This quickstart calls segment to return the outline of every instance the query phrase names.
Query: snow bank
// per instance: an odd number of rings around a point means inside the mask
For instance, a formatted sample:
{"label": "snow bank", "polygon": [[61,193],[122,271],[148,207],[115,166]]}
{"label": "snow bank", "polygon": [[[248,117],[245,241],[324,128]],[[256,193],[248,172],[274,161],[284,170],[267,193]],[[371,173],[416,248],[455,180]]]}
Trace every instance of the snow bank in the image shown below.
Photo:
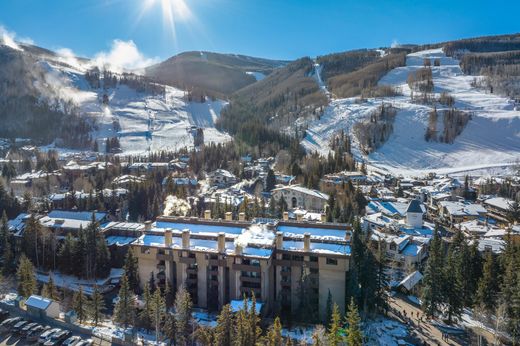
{"label": "snow bank", "polygon": [[185,200],[172,195],[166,197],[164,210],[163,215],[168,216],[173,216],[171,215],[180,216],[186,216],[190,209],[190,204]]}

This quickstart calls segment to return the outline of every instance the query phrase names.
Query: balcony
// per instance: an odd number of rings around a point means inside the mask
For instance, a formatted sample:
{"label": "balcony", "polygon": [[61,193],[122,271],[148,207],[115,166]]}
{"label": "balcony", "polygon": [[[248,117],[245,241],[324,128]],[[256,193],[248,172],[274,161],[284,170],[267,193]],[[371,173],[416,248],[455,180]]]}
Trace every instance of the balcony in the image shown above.
{"label": "balcony", "polygon": [[187,257],[180,257],[179,260],[180,263],[187,264],[194,264],[196,263],[196,259],[195,258]]}
{"label": "balcony", "polygon": [[241,271],[256,272],[260,273],[261,271],[261,266],[242,264],[236,264],[236,263],[232,265],[232,269]]}
{"label": "balcony", "polygon": [[240,280],[243,282],[260,283],[261,283],[261,279],[262,278],[258,277],[240,276]]}
{"label": "balcony", "polygon": [[160,261],[173,261],[173,256],[168,254],[157,254],[156,259]]}

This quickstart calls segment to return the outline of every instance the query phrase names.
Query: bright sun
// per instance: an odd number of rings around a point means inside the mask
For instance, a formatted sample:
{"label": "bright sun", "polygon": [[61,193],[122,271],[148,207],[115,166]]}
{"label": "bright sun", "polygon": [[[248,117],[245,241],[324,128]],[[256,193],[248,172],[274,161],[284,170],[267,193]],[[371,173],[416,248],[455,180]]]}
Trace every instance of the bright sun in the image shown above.
{"label": "bright sun", "polygon": [[183,21],[187,21],[191,19],[192,15],[190,9],[187,4],[185,0],[143,0],[142,14],[148,11],[155,5],[160,4],[162,13],[163,21],[164,25],[170,30],[173,37],[175,38],[176,34],[174,33],[176,32],[175,27],[177,22]]}

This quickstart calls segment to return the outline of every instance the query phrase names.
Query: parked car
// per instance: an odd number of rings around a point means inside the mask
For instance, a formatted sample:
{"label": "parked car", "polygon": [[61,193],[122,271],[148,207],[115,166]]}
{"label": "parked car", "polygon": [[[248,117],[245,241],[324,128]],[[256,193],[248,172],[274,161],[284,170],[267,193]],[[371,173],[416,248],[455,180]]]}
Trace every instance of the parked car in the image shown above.
{"label": "parked car", "polygon": [[81,340],[81,337],[77,336],[71,336],[63,342],[62,346],[74,346],[78,344]]}
{"label": "parked car", "polygon": [[38,341],[40,336],[41,335],[45,332],[51,329],[51,327],[47,326],[44,327],[44,326],[39,325],[34,328],[27,334],[26,339],[27,341],[32,343]]}
{"label": "parked car", "polygon": [[19,334],[21,330],[21,329],[25,327],[30,322],[23,320],[20,321],[12,326],[10,330],[12,332],[10,333]]}
{"label": "parked car", "polygon": [[23,319],[20,317],[14,317],[5,320],[1,323],[0,324],[0,332],[7,332],[11,327],[13,325],[17,323]]}
{"label": "parked car", "polygon": [[36,323],[32,322],[34,323],[29,323],[24,326],[24,327],[19,330],[19,334],[23,337],[27,335],[34,327],[38,326],[38,323]]}
{"label": "parked car", "polygon": [[55,346],[60,345],[67,339],[72,335],[72,332],[68,330],[63,330],[59,332],[52,335],[44,344],[44,346]]}
{"label": "parked car", "polygon": [[3,321],[8,318],[10,313],[8,311],[1,309],[0,310],[0,321]]}
{"label": "parked car", "polygon": [[91,346],[93,344],[93,340],[89,339],[85,340],[82,340],[75,345],[76,346]]}
{"label": "parked car", "polygon": [[55,334],[61,331],[61,329],[57,328],[53,328],[55,329],[50,329],[44,332],[39,336],[38,343],[42,345]]}

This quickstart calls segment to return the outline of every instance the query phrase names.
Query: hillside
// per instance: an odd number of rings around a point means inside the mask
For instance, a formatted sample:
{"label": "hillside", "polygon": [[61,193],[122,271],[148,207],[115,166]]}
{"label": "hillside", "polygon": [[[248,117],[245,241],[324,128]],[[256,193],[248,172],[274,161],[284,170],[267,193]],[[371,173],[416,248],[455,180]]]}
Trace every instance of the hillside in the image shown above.
{"label": "hillside", "polygon": [[145,75],[155,79],[162,83],[188,90],[196,90],[214,96],[229,95],[236,91],[253,83],[269,74],[276,68],[283,66],[287,63],[283,61],[265,59],[233,54],[223,54],[208,52],[185,52],[168,59],[160,63],[145,69]]}
{"label": "hillside", "polygon": [[[387,140],[375,151],[367,155],[360,146],[359,137],[355,136],[355,151],[357,156],[366,160],[376,166],[399,172],[409,169],[423,171],[443,169],[447,171],[467,170],[512,164],[516,160],[520,159],[520,111],[515,110],[515,103],[506,97],[495,95],[473,86],[474,76],[464,74],[457,59],[447,57],[441,48],[407,54],[406,66],[393,69],[379,81],[379,85],[390,85],[399,90],[402,96],[370,98],[361,103],[358,98],[341,98],[332,100],[321,118],[310,123],[302,144],[309,150],[317,150],[324,154],[328,152],[328,143],[330,138],[341,129],[352,133],[358,123],[365,121],[384,103],[390,104],[398,109],[392,125],[393,131]],[[437,132],[443,133],[443,112],[453,107],[469,114],[471,118],[461,132],[456,136],[451,144],[439,141],[426,141],[426,132],[431,124],[430,114],[435,107],[439,115],[434,126]],[[412,91],[408,82],[409,74],[424,69],[425,59],[431,62],[433,89],[430,97],[438,100],[443,92],[451,95],[455,101],[451,107],[436,102],[425,104],[411,99]],[[435,59],[439,60],[439,66],[434,66]]]}
{"label": "hillside", "polygon": [[120,148],[123,153],[140,153],[159,150],[172,150],[194,145],[193,128],[203,128],[205,142],[218,142],[227,141],[231,138],[213,127],[226,101],[202,99],[189,100],[186,92],[173,87],[158,85],[142,77],[128,73],[117,74],[107,71],[100,73],[87,59],[77,59],[75,66],[68,65],[55,53],[38,47],[25,45],[19,50],[0,45],[0,119],[2,123],[0,137],[21,137],[33,139],[38,144],[57,149],[72,148],[86,150],[96,148],[102,152],[108,139],[119,138]]}

